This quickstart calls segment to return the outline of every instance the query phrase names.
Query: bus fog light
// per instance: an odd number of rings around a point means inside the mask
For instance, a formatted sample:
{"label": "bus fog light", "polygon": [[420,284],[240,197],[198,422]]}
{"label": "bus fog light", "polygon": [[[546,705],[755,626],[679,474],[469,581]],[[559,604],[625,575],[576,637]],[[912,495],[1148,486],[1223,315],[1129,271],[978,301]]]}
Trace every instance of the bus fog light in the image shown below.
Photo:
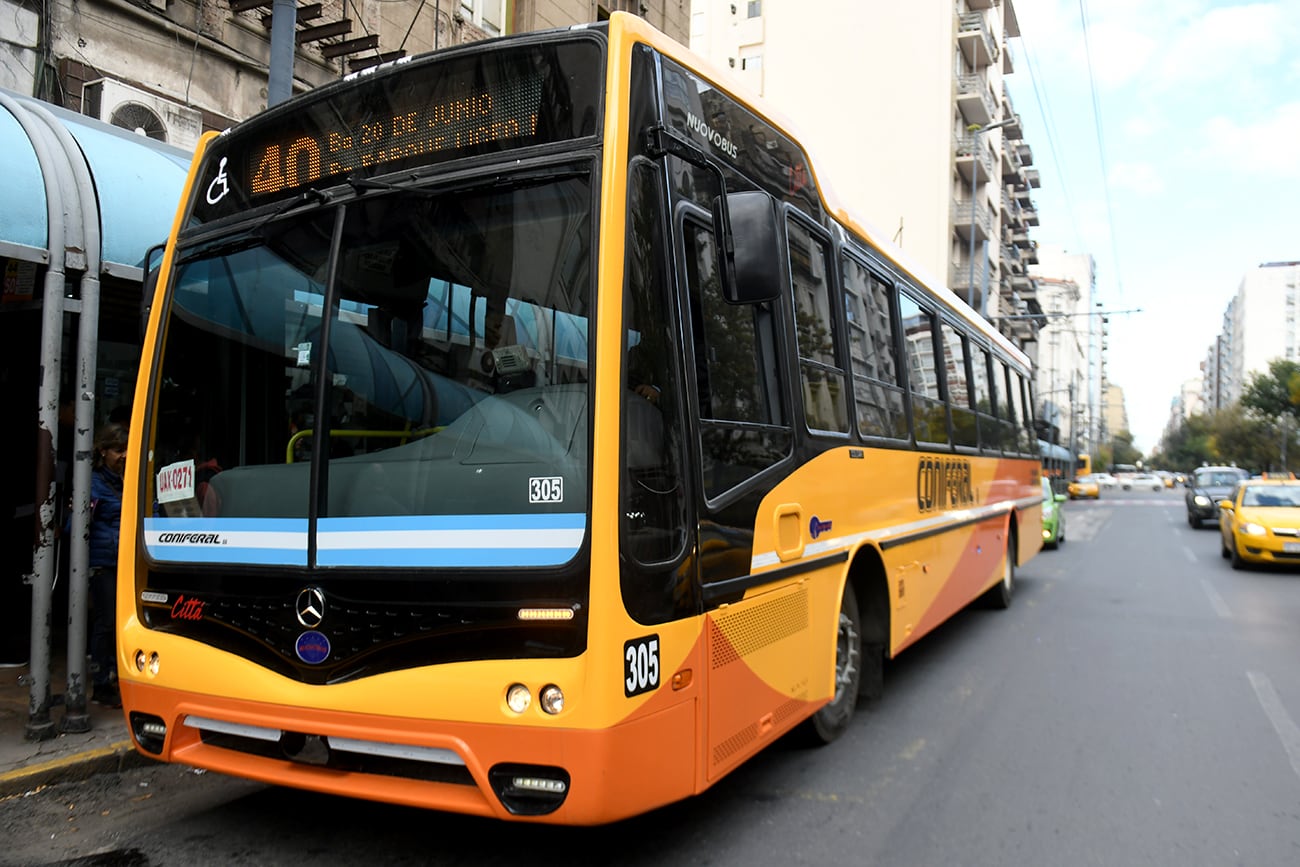
{"label": "bus fog light", "polygon": [[149,657],[147,666],[148,672],[151,676],[156,676],[158,673],[160,665],[160,658],[158,652],[152,652]]}
{"label": "bus fog light", "polygon": [[144,673],[148,661],[145,652],[139,649],[134,653],[134,661],[137,671]]}
{"label": "bus fog light", "polygon": [[525,685],[519,684],[514,684],[507,690],[506,697],[507,704],[511,710],[518,714],[522,714],[530,706],[532,699],[530,691]]}
{"label": "bus fog light", "polygon": [[554,684],[543,687],[539,695],[540,706],[547,714],[556,715],[562,712],[564,708],[564,696],[562,690]]}

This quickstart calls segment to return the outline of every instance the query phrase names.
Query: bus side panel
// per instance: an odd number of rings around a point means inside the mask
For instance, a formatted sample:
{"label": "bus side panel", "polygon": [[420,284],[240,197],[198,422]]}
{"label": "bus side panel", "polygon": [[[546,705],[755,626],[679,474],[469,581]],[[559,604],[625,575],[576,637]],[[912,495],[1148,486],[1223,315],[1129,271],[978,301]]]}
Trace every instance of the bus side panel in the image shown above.
{"label": "bus side panel", "polygon": [[707,754],[704,759],[706,778],[711,784],[811,713],[829,697],[823,682],[812,683],[812,672],[834,671],[833,658],[826,664],[827,649],[833,650],[833,642],[815,641],[813,637],[825,634],[825,629],[816,627],[810,600],[810,582],[802,581],[742,600],[707,616],[708,665],[707,714]]}

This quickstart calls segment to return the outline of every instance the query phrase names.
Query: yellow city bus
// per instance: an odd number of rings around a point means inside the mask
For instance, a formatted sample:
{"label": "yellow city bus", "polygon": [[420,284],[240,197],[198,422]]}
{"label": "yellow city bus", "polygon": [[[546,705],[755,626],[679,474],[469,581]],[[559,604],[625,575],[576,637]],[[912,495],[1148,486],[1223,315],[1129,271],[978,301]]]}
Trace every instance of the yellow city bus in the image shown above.
{"label": "yellow city bus", "polygon": [[606,23],[461,46],[354,74],[201,141],[159,276],[144,348],[122,530],[118,607],[121,696],[136,748],[154,758],[301,789],[505,819],[584,825],[609,822],[699,793],[792,728],[825,743],[845,732],[859,697],[880,694],[885,663],[974,600],[1009,605],[1016,570],[1041,548],[1039,466],[1026,357],[946,289],[921,277],[831,194],[788,126],[641,19],[617,13]]}

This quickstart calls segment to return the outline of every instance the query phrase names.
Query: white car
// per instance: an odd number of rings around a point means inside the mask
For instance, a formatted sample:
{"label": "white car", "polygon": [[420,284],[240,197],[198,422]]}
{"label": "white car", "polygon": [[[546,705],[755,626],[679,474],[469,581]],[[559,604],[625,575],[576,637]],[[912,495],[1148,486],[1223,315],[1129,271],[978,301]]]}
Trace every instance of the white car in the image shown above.
{"label": "white car", "polygon": [[1122,486],[1123,490],[1139,490],[1162,491],[1165,487],[1164,481],[1157,476],[1149,474],[1140,474],[1124,479]]}
{"label": "white car", "polygon": [[1114,489],[1118,484],[1117,479],[1112,475],[1108,473],[1096,473],[1094,478],[1102,489]]}

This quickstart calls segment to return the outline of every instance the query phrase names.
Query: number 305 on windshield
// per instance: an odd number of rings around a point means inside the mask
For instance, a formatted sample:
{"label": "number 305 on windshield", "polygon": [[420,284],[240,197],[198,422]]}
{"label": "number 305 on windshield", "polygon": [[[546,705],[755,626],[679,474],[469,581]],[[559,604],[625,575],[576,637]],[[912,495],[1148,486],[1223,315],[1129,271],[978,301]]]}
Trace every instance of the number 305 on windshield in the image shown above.
{"label": "number 305 on windshield", "polygon": [[630,697],[657,689],[660,679],[659,640],[657,635],[635,639],[626,642],[624,651],[625,669],[625,696]]}

